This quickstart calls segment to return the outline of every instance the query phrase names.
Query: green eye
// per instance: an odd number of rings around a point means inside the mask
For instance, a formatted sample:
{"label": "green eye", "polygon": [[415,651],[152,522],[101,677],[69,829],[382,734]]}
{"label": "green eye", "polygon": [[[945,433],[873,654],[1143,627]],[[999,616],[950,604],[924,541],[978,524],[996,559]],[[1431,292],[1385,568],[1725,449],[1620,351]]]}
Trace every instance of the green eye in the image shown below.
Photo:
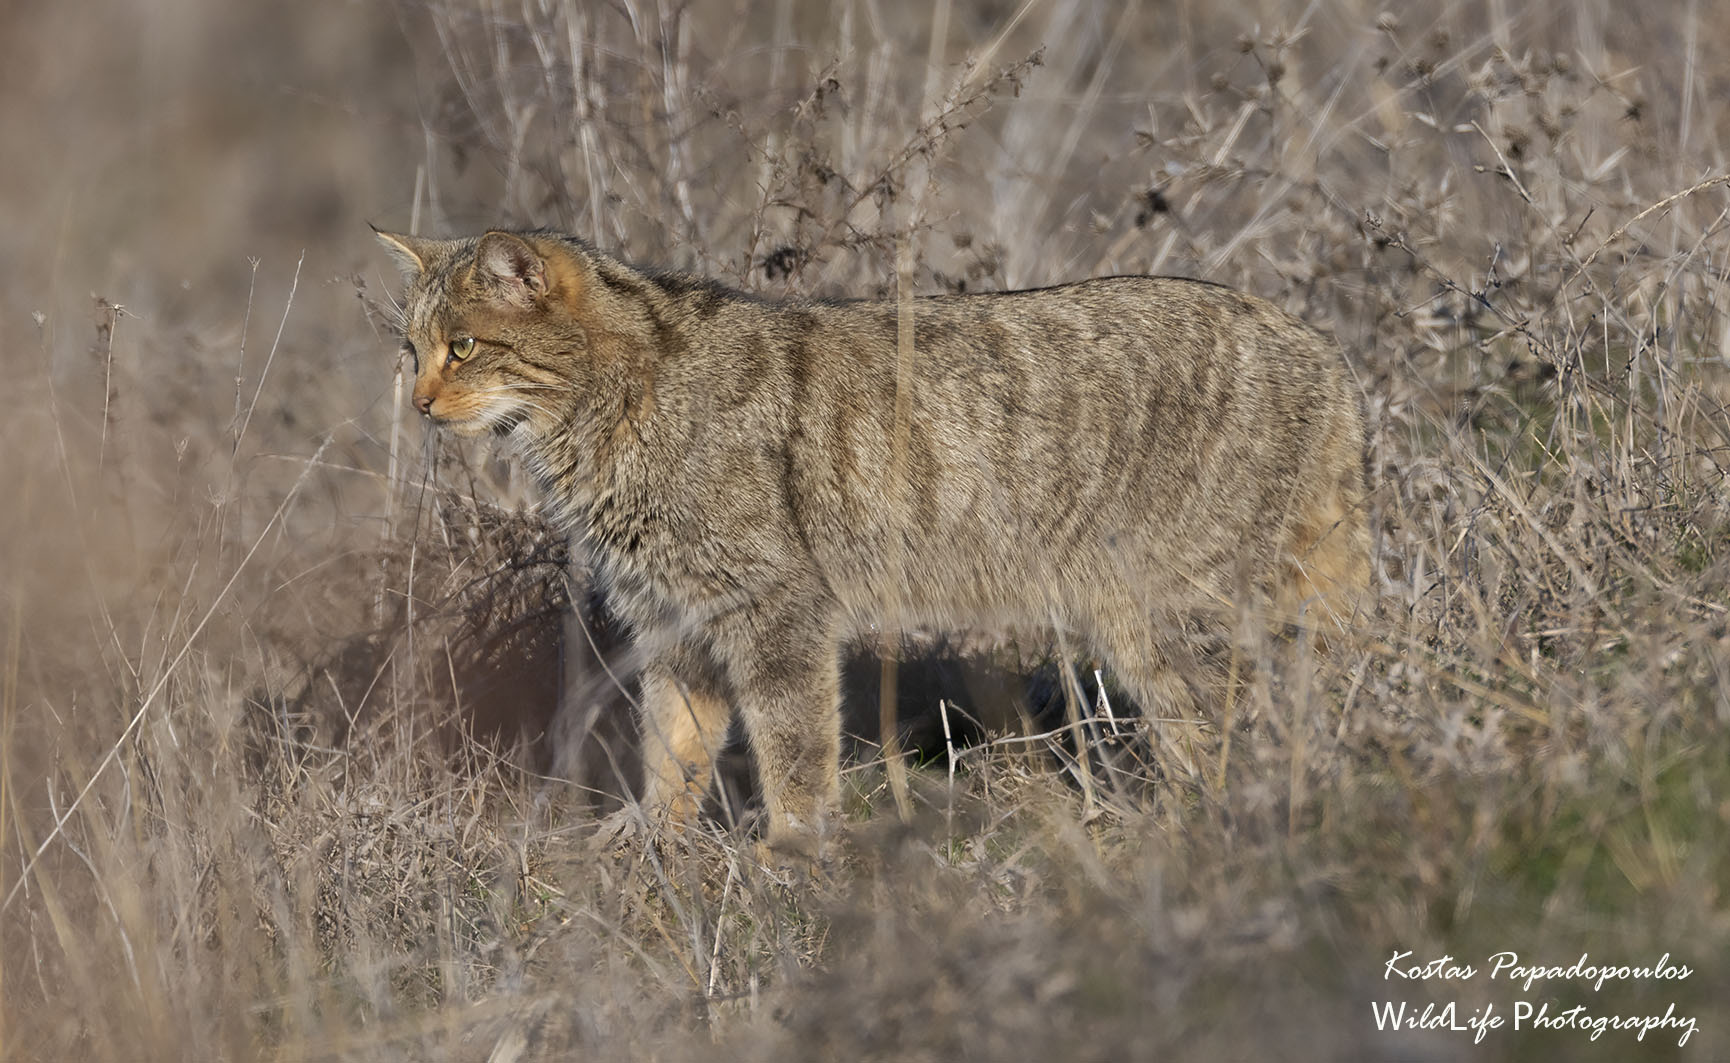
{"label": "green eye", "polygon": [[473,353],[477,341],[471,337],[465,337],[451,341],[450,347],[450,358],[460,361],[466,359]]}

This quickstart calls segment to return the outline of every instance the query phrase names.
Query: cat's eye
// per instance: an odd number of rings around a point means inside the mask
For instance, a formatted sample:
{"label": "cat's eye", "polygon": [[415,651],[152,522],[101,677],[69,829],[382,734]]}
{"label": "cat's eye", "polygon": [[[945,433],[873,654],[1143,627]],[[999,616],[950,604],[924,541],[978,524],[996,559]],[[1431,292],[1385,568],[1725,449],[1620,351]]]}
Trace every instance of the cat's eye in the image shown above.
{"label": "cat's eye", "polygon": [[476,340],[471,337],[464,337],[451,341],[450,346],[450,358],[455,361],[462,361],[471,356],[476,345]]}
{"label": "cat's eye", "polygon": [[418,352],[413,343],[405,340],[402,349],[401,353],[406,355],[411,359],[414,372],[418,375],[419,369]]}

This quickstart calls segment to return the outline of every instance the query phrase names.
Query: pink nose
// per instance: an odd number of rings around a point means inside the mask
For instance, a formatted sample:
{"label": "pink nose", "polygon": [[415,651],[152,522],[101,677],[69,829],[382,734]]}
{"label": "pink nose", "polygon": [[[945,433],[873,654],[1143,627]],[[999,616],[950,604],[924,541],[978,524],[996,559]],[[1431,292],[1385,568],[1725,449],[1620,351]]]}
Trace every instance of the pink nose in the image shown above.
{"label": "pink nose", "polygon": [[424,415],[430,415],[430,407],[433,401],[432,394],[416,394],[413,399],[414,406]]}

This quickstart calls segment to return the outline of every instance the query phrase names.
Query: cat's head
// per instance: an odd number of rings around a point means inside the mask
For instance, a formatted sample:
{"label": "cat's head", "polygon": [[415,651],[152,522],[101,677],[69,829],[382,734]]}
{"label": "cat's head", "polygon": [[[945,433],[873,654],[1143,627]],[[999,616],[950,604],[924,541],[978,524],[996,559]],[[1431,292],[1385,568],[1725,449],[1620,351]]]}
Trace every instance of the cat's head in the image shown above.
{"label": "cat's head", "polygon": [[374,231],[403,271],[405,284],[401,323],[405,350],[415,365],[413,406],[435,422],[465,436],[558,422],[573,387],[571,367],[589,341],[577,313],[587,281],[585,262],[566,241],[542,234],[493,231],[478,237],[443,240]]}

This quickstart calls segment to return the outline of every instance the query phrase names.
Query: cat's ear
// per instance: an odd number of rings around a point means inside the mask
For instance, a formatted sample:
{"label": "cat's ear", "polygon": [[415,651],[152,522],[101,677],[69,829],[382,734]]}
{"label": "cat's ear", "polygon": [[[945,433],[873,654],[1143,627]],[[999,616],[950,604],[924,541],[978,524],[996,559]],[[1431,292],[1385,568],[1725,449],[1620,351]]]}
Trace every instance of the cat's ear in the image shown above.
{"label": "cat's ear", "polygon": [[477,246],[474,279],[512,305],[525,309],[529,308],[549,290],[548,263],[530,243],[518,235],[499,231],[485,233]]}
{"label": "cat's ear", "polygon": [[431,259],[435,241],[415,236],[395,234],[372,227],[375,234],[401,270],[405,279],[411,281],[425,271]]}

